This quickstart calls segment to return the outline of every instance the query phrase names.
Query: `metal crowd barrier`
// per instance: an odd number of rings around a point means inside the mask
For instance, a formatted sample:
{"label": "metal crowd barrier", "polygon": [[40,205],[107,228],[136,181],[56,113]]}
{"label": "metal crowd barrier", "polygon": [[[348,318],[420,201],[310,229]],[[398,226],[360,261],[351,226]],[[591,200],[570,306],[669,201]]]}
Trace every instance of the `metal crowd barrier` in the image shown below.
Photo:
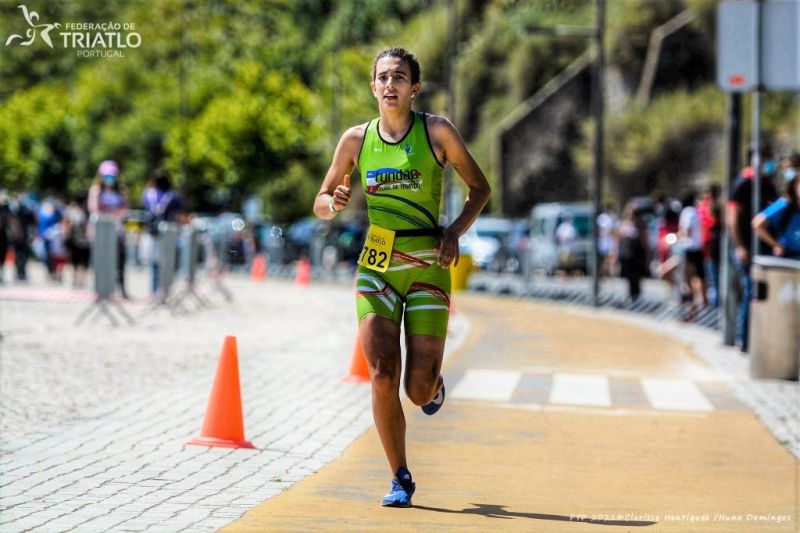
{"label": "metal crowd barrier", "polygon": [[91,246],[91,263],[94,274],[94,286],[95,298],[91,305],[80,313],[76,321],[76,325],[80,325],[83,321],[94,314],[104,314],[115,326],[119,324],[112,310],[113,309],[131,324],[135,323],[133,319],[115,297],[118,262],[117,246],[119,246],[118,221],[110,216],[101,215],[93,221],[93,230],[94,236]]}

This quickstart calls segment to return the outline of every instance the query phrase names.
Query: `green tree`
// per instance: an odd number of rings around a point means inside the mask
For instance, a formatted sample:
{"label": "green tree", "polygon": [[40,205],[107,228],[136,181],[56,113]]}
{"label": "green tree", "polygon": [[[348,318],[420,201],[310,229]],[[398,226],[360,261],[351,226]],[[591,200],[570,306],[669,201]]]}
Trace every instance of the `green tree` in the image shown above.
{"label": "green tree", "polygon": [[[177,123],[170,129],[166,139],[166,147],[169,153],[168,166],[179,170],[185,162],[188,174],[184,190],[207,201],[216,189],[225,188],[231,190],[233,202],[257,191],[262,184],[277,178],[287,169],[291,161],[313,160],[319,153],[323,131],[316,113],[318,106],[315,96],[298,79],[265,69],[260,63],[251,62],[239,65],[239,70],[231,84],[231,91],[212,99],[199,115],[185,124]],[[298,205],[310,206],[311,198],[295,198]],[[320,176],[308,176],[309,179],[318,180]]]}
{"label": "green tree", "polygon": [[57,190],[65,190],[68,179],[68,168],[74,157],[71,144],[71,133],[67,126],[67,109],[64,104],[67,99],[67,93],[64,89],[50,85],[39,85],[17,92],[0,105],[0,176],[4,184],[13,189],[31,188]]}

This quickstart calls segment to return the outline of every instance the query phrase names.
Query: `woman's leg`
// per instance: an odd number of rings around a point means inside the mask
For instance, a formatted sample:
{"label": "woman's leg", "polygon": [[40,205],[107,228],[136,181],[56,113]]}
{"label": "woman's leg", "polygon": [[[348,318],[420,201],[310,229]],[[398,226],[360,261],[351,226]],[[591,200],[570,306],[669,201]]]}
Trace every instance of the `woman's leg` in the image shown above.
{"label": "woman's leg", "polygon": [[415,405],[421,406],[430,402],[436,394],[442,383],[440,374],[445,343],[445,339],[430,335],[409,335],[406,339],[407,354],[406,359],[406,369],[404,383],[406,394]]}
{"label": "woman's leg", "polygon": [[406,424],[399,396],[399,387],[401,372],[400,325],[389,319],[371,313],[361,320],[359,328],[360,339],[368,362],[372,386],[372,404],[374,421],[393,476],[401,466],[407,468],[405,445]]}

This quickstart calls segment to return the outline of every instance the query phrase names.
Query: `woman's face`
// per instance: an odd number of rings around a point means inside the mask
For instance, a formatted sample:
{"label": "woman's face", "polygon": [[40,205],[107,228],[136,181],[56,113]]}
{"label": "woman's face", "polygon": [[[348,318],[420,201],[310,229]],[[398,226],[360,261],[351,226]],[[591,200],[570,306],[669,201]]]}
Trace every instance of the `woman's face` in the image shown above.
{"label": "woman's face", "polygon": [[390,56],[379,59],[376,64],[375,77],[371,84],[373,93],[381,109],[389,110],[400,109],[410,109],[414,97],[419,90],[420,83],[412,84],[410,69],[406,63],[399,58]]}

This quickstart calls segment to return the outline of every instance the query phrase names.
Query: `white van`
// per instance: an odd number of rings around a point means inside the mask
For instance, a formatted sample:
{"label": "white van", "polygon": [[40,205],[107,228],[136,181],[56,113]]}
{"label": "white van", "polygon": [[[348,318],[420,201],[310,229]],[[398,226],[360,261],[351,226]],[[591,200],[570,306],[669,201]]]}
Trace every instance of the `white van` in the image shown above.
{"label": "white van", "polygon": [[588,272],[591,252],[591,233],[592,207],[590,203],[544,203],[536,205],[531,211],[530,225],[529,263],[531,270],[542,270],[549,275],[559,270]]}

